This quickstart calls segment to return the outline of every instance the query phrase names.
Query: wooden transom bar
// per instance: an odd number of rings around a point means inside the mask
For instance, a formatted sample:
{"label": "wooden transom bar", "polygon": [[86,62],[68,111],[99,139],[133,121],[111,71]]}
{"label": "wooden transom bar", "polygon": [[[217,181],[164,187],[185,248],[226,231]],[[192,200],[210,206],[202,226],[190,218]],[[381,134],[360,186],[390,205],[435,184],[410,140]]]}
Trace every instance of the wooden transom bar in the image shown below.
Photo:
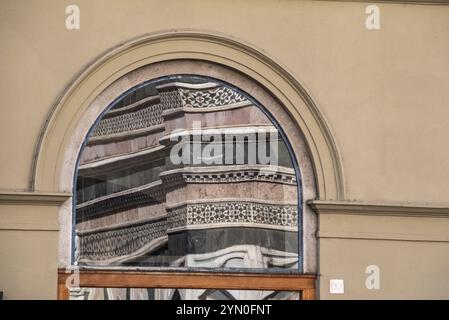
{"label": "wooden transom bar", "polygon": [[[203,272],[163,272],[141,271],[113,270],[79,270],[79,287],[94,288],[169,288],[196,289],[213,289],[258,290],[300,291],[302,300],[311,300],[315,299],[316,291],[316,275],[278,274],[246,273],[225,273]],[[59,269],[58,274],[58,299],[63,300],[69,299],[69,290],[66,284],[67,278],[73,274],[63,269]]]}

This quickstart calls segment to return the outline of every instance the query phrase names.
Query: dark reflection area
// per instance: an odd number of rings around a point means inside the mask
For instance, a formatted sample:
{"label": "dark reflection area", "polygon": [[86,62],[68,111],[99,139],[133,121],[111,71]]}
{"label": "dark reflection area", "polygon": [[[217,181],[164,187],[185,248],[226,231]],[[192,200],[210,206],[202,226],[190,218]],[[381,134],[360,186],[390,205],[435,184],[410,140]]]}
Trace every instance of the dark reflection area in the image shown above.
{"label": "dark reflection area", "polygon": [[[279,131],[257,104],[237,89],[202,77],[178,76],[150,82],[129,93],[113,104],[92,129],[80,156],[76,183],[75,260],[77,265],[98,266],[133,266],[182,268],[296,270],[301,268],[301,207],[299,184],[289,150]],[[176,298],[184,299],[190,294],[196,299],[242,298],[250,295],[246,291],[206,290],[165,290],[158,293],[143,290],[145,299]],[[290,297],[281,293],[253,293],[260,298]],[[95,296],[114,297],[105,290],[95,290]],[[120,297],[126,297],[120,290]]]}
{"label": "dark reflection area", "polygon": [[301,295],[299,291],[280,291],[258,290],[240,290],[218,289],[176,289],[154,288],[78,288],[70,290],[70,300],[300,300]]}

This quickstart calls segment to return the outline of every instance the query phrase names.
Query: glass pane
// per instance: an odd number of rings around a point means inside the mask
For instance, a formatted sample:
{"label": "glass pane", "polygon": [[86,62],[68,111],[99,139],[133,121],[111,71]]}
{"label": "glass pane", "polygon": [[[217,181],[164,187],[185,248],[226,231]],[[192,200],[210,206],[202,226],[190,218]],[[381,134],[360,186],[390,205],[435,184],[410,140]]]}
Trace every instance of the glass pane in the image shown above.
{"label": "glass pane", "polygon": [[151,81],[128,93],[110,106],[91,131],[80,156],[77,179],[75,240],[76,250],[74,259],[76,264],[94,266],[131,266],[230,269],[254,268],[259,269],[299,269],[301,260],[299,231],[301,210],[295,170],[286,144],[277,129],[258,105],[248,96],[236,89],[222,83],[199,77],[180,76]]}
{"label": "glass pane", "polygon": [[256,290],[238,290],[216,289],[172,289],[150,288],[79,288],[70,290],[70,300],[300,300],[300,291],[278,291]]}

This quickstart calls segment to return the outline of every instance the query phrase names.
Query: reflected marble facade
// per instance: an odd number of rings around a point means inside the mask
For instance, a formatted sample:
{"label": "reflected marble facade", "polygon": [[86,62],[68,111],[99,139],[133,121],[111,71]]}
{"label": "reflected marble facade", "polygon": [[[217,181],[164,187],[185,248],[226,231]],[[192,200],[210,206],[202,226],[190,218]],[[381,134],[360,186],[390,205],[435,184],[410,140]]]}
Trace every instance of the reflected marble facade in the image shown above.
{"label": "reflected marble facade", "polygon": [[[298,228],[301,218],[297,177],[286,145],[275,127],[261,109],[243,93],[224,84],[196,77],[181,76],[148,83],[124,96],[101,117],[89,135],[79,161],[76,203],[76,264],[88,266],[121,266],[238,269],[250,268],[259,269],[298,269],[301,256]],[[174,147],[180,150],[179,155],[183,161],[173,161]],[[195,149],[203,158],[198,159]],[[267,163],[267,157],[273,161]]]}

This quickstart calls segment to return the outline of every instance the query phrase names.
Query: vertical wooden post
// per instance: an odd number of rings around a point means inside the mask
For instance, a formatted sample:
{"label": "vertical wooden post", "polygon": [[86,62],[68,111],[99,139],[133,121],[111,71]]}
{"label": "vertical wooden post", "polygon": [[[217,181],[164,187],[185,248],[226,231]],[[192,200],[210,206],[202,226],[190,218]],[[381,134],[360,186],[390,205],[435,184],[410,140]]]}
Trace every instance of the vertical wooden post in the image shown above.
{"label": "vertical wooden post", "polygon": [[57,291],[57,299],[60,300],[69,300],[69,290],[66,285],[66,281],[68,274],[62,271],[61,271],[59,272],[58,272]]}
{"label": "vertical wooden post", "polygon": [[304,289],[302,292],[302,300],[315,300],[316,298],[316,290],[313,288],[307,288],[309,289]]}

